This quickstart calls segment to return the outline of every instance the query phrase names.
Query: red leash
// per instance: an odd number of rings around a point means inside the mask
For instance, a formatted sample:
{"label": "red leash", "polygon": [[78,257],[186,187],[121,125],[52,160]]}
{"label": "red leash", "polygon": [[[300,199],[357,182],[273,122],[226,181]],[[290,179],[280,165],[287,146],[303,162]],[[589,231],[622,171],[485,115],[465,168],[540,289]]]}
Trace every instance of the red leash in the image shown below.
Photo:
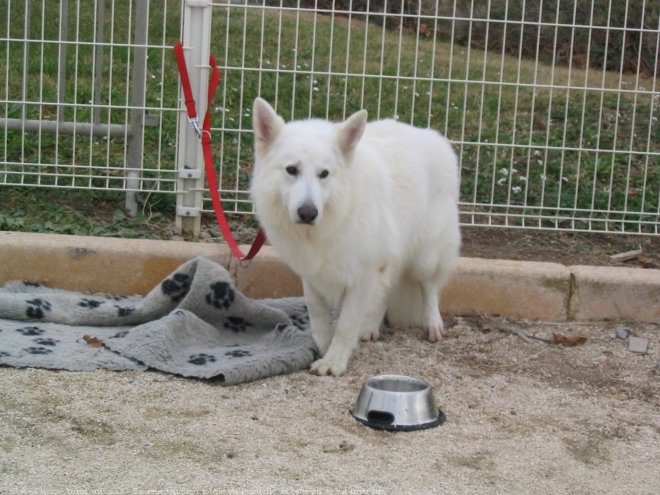
{"label": "red leash", "polygon": [[199,121],[193,96],[181,42],[177,42],[174,47],[189,121],[193,126],[198,137],[200,137],[204,157],[207,180],[217,222],[224,238],[234,255],[241,261],[253,259],[262,247],[266,239],[264,231],[260,228],[247,255],[243,254],[233,236],[225,216],[220,197],[218,183],[213,163],[213,156],[211,142],[211,126],[210,107],[220,78],[220,74],[213,56],[211,56],[209,61],[212,71],[209,83],[207,111],[200,131]]}

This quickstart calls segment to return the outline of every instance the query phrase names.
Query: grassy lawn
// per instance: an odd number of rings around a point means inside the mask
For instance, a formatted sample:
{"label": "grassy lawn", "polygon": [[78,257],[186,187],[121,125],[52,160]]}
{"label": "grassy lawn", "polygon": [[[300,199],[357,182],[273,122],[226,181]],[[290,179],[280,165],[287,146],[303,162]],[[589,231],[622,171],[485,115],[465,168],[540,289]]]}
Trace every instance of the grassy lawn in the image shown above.
{"label": "grassy lawn", "polygon": [[[638,230],[635,221],[658,221],[660,170],[658,165],[660,96],[650,90],[658,85],[648,76],[553,66],[496,52],[488,52],[418,35],[405,29],[386,29],[360,16],[331,16],[312,12],[238,7],[214,8],[212,50],[221,66],[222,81],[214,106],[214,140],[228,210],[249,211],[246,192],[252,165],[251,102],[259,94],[275,104],[285,119],[315,117],[338,119],[365,107],[373,118],[397,118],[404,122],[437,128],[454,142],[461,159],[463,211],[543,215],[548,219],[514,220],[532,226],[589,228],[589,218],[609,218],[608,230]],[[7,184],[18,181],[22,172],[26,183],[101,188],[121,186],[125,139],[74,138],[42,134],[38,140],[17,132],[8,132],[3,144],[8,162],[28,162],[36,165],[5,165]],[[175,155],[176,117],[177,73],[170,49],[148,48],[148,76],[164,74],[165,85],[147,84],[147,105],[160,119],[160,127],[146,129],[144,161],[146,190],[172,190],[173,184],[156,182],[156,173],[172,176]],[[16,100],[25,92],[31,101],[54,101],[57,85],[57,43],[35,45],[28,73],[33,74],[24,88],[22,63],[24,44],[11,41],[0,47],[0,74],[9,73],[7,90],[0,89],[8,100]],[[104,56],[113,58],[105,67],[100,122],[123,122],[128,104],[125,96],[131,60],[127,27],[116,25],[115,47],[108,47]],[[76,110],[66,109],[67,117],[83,123],[91,118],[92,57],[93,46],[85,45],[67,52],[68,73],[78,75],[78,84],[66,83],[66,102],[77,102]],[[170,46],[178,37],[178,2],[151,2],[149,42]],[[54,105],[27,105],[27,118],[51,119],[57,110]],[[93,40],[93,11],[81,12],[80,40]],[[9,25],[12,35],[20,37],[23,11],[12,2],[17,22]],[[43,38],[57,38],[57,23],[45,23]],[[8,118],[19,118],[24,107],[5,105]],[[57,2],[43,4],[45,15],[57,18]],[[42,23],[35,14],[31,34],[42,32]],[[7,19],[6,7],[0,5],[0,19]],[[93,164],[93,167],[70,167],[71,163]],[[437,23],[440,30],[452,29],[450,24]],[[577,222],[556,220],[560,217],[575,217]],[[118,9],[127,8],[128,2],[119,2]],[[165,4],[171,13],[162,16]],[[36,77],[42,64],[44,75]]]}
{"label": "grassy lawn", "polygon": [[121,206],[123,194],[115,191],[58,189],[18,187],[3,187],[0,196],[0,230],[11,231],[133,238],[168,239],[173,235],[171,211],[174,207],[175,198],[171,195],[160,194],[147,197],[140,205],[140,212],[134,217],[128,217]]}

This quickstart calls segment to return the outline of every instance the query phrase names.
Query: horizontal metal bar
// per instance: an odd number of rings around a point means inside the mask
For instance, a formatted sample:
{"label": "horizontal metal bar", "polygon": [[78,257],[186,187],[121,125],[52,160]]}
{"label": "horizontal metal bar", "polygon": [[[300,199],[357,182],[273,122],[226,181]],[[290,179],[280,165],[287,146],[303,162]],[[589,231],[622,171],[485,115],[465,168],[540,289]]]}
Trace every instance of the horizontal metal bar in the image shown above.
{"label": "horizontal metal bar", "polygon": [[11,131],[30,132],[41,132],[57,134],[76,134],[100,136],[123,137],[130,137],[132,134],[127,125],[119,124],[97,124],[78,122],[65,122],[42,120],[4,118],[0,118],[0,128]]}
{"label": "horizontal metal bar", "polygon": [[[0,186],[5,186],[13,188],[23,187],[28,188],[52,189],[73,190],[81,191],[84,190],[123,192],[137,192],[174,194],[174,190],[154,189],[128,189],[124,187],[113,187],[85,186],[60,184],[54,185],[55,184],[32,183],[20,183],[0,182]],[[2,172],[0,172],[0,179],[2,175]]]}

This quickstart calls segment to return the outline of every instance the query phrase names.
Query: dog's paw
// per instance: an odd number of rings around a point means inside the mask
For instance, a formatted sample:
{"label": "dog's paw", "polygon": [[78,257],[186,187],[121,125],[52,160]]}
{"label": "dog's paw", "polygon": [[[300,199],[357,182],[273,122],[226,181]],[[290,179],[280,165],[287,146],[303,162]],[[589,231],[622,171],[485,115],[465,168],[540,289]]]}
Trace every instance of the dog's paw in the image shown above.
{"label": "dog's paw", "polygon": [[433,343],[441,341],[443,337],[442,332],[443,329],[442,326],[428,326],[430,327],[425,327],[428,333],[428,341]]}
{"label": "dog's paw", "polygon": [[312,363],[310,370],[311,373],[321,376],[329,375],[336,376],[342,375],[347,369],[347,364],[346,360],[335,358],[323,358]]}

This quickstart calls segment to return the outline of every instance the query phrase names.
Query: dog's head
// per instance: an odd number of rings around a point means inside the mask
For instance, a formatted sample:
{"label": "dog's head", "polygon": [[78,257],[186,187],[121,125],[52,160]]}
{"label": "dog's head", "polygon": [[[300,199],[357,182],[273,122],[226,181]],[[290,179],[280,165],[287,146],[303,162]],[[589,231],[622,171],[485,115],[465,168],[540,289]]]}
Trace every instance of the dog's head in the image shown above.
{"label": "dog's head", "polygon": [[318,225],[325,215],[342,202],[342,195],[347,191],[348,169],[352,160],[353,154],[366,126],[367,113],[363,110],[356,113],[340,124],[319,120],[309,120],[286,123],[264,99],[256,98],[253,108],[253,127],[255,135],[255,169],[252,180],[251,193],[259,215],[279,213],[265,210],[277,209],[286,211],[291,222],[304,225]]}

